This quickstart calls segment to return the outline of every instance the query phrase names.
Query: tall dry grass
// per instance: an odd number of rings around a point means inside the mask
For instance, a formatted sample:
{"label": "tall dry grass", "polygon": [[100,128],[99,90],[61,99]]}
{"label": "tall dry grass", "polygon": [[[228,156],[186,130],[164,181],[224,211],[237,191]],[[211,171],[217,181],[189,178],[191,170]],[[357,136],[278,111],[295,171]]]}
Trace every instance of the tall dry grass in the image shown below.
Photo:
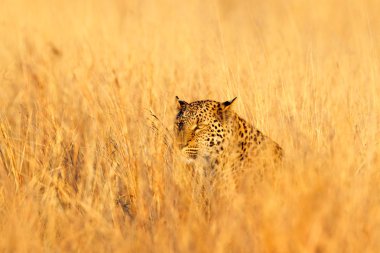
{"label": "tall dry grass", "polygon": [[[380,252],[380,29],[380,3],[376,1],[333,0],[311,1],[234,1],[230,0],[210,1],[88,1],[2,0],[0,7],[0,252],[339,252]],[[181,163],[166,161],[160,144],[152,141],[145,123],[145,111],[152,108],[169,128],[175,114],[174,95],[186,100],[211,99],[223,101],[238,96],[235,110],[283,146],[286,154],[286,163],[274,178],[258,182],[254,190],[236,194],[231,200],[213,199],[213,213],[206,215],[186,169]]]}

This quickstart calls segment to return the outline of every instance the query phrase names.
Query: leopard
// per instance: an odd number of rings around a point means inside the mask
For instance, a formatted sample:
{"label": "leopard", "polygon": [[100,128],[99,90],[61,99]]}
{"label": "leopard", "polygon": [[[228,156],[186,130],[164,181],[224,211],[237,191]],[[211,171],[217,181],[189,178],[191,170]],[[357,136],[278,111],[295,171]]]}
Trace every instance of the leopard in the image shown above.
{"label": "leopard", "polygon": [[216,178],[221,175],[225,175],[223,181],[228,174],[234,185],[239,185],[239,181],[246,179],[248,174],[253,174],[261,177],[269,168],[273,168],[277,166],[282,162],[284,154],[283,148],[276,142],[262,132],[253,125],[241,117],[233,110],[233,106],[237,98],[221,102],[210,100],[200,100],[189,102],[180,99],[176,95],[177,112],[174,123],[174,133],[175,143],[186,163],[201,166],[205,173],[211,177]]}

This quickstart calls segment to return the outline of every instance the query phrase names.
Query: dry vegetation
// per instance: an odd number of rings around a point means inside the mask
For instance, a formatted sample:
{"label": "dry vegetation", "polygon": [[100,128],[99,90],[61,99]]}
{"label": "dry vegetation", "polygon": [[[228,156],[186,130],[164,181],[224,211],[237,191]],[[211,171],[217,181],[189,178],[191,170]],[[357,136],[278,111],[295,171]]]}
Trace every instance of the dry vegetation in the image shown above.
{"label": "dry vegetation", "polygon": [[[2,0],[0,7],[0,252],[320,252],[378,252],[380,244],[380,2],[334,0],[310,1],[235,1],[229,0],[197,1],[86,1]],[[258,182],[254,190],[236,194],[233,199],[214,198],[211,216],[205,215],[186,169],[181,163],[165,161],[159,143],[151,143],[143,114],[152,108],[169,127],[175,114],[175,94],[189,101],[207,98],[225,100],[238,96],[235,110],[282,145],[286,153],[286,163],[274,178]]]}

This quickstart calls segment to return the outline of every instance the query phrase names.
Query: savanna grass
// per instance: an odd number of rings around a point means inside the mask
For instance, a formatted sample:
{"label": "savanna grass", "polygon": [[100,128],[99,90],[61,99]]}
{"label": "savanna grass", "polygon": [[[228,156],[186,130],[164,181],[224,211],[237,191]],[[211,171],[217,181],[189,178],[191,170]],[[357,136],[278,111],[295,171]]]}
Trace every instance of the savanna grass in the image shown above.
{"label": "savanna grass", "polygon": [[[49,1],[3,0],[0,6],[0,252],[326,252],[378,252],[380,245],[380,36],[380,3],[376,1],[296,1],[228,1],[101,1]],[[199,188],[193,181],[186,166],[175,158],[165,155],[166,147],[151,136],[145,119],[146,111],[153,110],[170,130],[175,114],[175,95],[191,100],[210,99],[223,101],[237,96],[236,111],[278,142],[285,150],[285,165],[275,176],[258,182],[254,190],[236,193],[232,199],[213,198],[211,211],[206,214]]]}

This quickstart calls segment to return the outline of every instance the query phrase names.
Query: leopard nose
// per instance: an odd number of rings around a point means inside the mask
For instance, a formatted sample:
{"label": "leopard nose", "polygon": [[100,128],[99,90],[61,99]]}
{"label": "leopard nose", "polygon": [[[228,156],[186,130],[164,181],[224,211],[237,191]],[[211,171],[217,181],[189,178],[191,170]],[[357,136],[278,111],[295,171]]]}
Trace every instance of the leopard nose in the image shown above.
{"label": "leopard nose", "polygon": [[180,149],[182,149],[186,147],[187,146],[185,142],[179,141],[178,140],[177,144]]}
{"label": "leopard nose", "polygon": [[180,143],[184,143],[185,141],[185,136],[183,131],[178,131],[176,132],[177,138],[177,142]]}

